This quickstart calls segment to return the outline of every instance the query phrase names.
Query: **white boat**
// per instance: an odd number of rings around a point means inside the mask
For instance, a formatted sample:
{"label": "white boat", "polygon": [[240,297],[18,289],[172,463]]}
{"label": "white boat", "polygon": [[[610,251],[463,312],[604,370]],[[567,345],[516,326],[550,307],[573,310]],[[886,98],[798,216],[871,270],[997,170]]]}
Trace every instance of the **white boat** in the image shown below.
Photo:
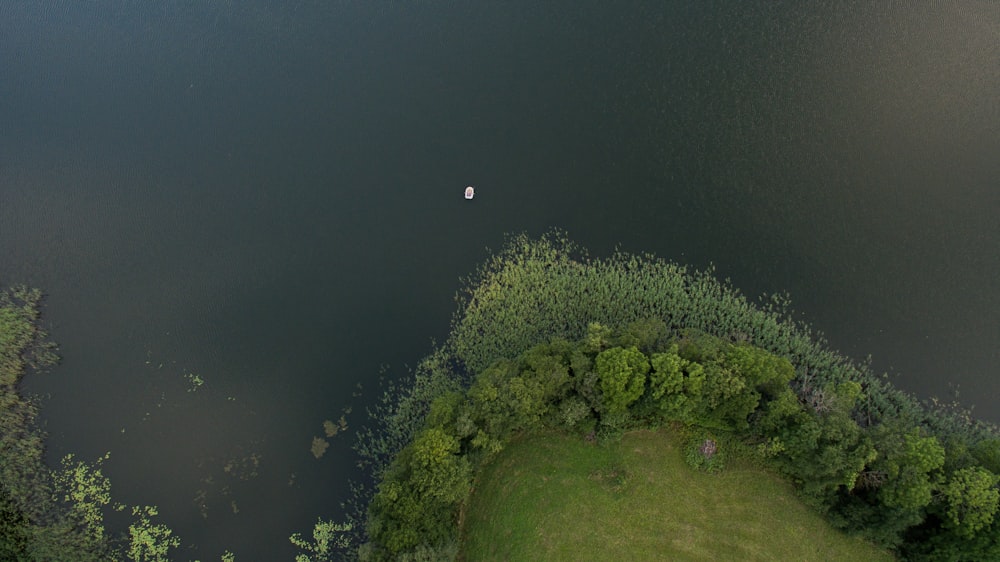
{"label": "white boat", "polygon": [[473,186],[469,186],[465,188],[465,192],[464,193],[465,199],[469,200],[473,199],[474,195],[474,188]]}

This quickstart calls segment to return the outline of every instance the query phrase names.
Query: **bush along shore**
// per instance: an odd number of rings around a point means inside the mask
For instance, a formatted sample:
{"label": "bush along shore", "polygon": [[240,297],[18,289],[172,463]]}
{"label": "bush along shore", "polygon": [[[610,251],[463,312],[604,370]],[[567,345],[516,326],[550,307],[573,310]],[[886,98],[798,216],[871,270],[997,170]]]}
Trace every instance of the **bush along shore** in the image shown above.
{"label": "bush along shore", "polygon": [[319,521],[309,542],[297,536],[301,561],[329,559],[341,555],[369,560],[448,560],[458,556],[458,523],[475,475],[516,433],[555,426],[599,440],[618,439],[628,429],[671,424],[726,437],[691,450],[690,464],[711,470],[719,468],[712,460],[733,453],[759,462],[792,480],[801,499],[838,528],[863,537],[907,560],[1000,560],[1000,521],[995,517],[1000,497],[1000,430],[955,407],[919,401],[857,363],[829,349],[824,338],[793,318],[787,298],[772,297],[755,304],[708,271],[694,271],[649,255],[616,254],[604,259],[592,258],[557,231],[536,239],[516,235],[468,280],[460,293],[449,339],[423,360],[409,377],[391,386],[372,413],[374,423],[360,434],[356,449],[376,486],[357,489],[355,518],[341,524]]}

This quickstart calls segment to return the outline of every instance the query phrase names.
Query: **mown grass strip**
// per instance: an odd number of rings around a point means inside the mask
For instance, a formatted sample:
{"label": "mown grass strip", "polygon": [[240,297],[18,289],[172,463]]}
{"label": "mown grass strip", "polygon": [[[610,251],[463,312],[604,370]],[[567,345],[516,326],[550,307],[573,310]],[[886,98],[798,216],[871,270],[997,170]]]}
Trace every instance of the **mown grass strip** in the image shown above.
{"label": "mown grass strip", "polygon": [[465,513],[462,534],[462,559],[469,561],[700,560],[821,561],[894,560],[891,554],[834,529],[797,499],[789,482],[755,467],[733,461],[722,473],[710,474],[693,470],[684,461],[677,436],[665,431],[642,431],[627,433],[621,442],[602,446],[558,432],[537,433],[514,441],[481,473]]}

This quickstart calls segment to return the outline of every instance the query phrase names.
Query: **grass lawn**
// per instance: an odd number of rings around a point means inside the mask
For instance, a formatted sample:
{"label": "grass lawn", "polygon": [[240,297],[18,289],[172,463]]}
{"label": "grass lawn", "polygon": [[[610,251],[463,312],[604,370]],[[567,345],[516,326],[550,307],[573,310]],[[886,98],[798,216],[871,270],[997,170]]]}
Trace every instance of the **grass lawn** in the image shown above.
{"label": "grass lawn", "polygon": [[679,439],[667,431],[642,431],[626,434],[620,443],[602,446],[585,442],[582,438],[551,432],[530,435],[512,442],[480,475],[465,513],[462,534],[463,560],[626,561],[642,560],[805,561],[891,561],[892,555],[832,528],[797,499],[789,483],[770,473],[732,461],[722,473],[710,474],[693,470],[683,460]]}

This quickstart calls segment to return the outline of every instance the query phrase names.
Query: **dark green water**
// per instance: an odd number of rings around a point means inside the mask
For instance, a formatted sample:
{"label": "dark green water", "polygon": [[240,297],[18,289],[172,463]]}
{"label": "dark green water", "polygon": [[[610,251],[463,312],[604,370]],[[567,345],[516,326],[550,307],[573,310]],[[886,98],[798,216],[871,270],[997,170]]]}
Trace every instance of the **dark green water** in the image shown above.
{"label": "dark green water", "polygon": [[[902,389],[947,399],[953,385],[982,418],[998,421],[1000,317],[1000,5],[994,2],[935,3],[583,2],[554,4],[315,2],[231,3],[3,2],[0,10],[0,283],[24,282],[46,289],[49,330],[61,345],[62,365],[28,386],[45,396],[52,459],[72,450],[87,459],[111,450],[107,471],[122,502],[159,504],[164,519],[195,549],[179,557],[213,559],[227,546],[242,560],[291,559],[290,532],[309,530],[316,517],[337,517],[354,461],[348,447],[372,393],[353,397],[358,382],[373,392],[381,364],[400,374],[446,334],[458,283],[510,232],[560,227],[598,256],[620,247],[702,267],[710,263],[750,295],[787,290],[804,318],[826,333],[834,347],[892,374]],[[318,461],[309,451],[310,440],[350,405],[349,428]],[[185,374],[198,374],[206,383],[192,393]],[[461,199],[467,184],[478,186],[475,201]]]}

